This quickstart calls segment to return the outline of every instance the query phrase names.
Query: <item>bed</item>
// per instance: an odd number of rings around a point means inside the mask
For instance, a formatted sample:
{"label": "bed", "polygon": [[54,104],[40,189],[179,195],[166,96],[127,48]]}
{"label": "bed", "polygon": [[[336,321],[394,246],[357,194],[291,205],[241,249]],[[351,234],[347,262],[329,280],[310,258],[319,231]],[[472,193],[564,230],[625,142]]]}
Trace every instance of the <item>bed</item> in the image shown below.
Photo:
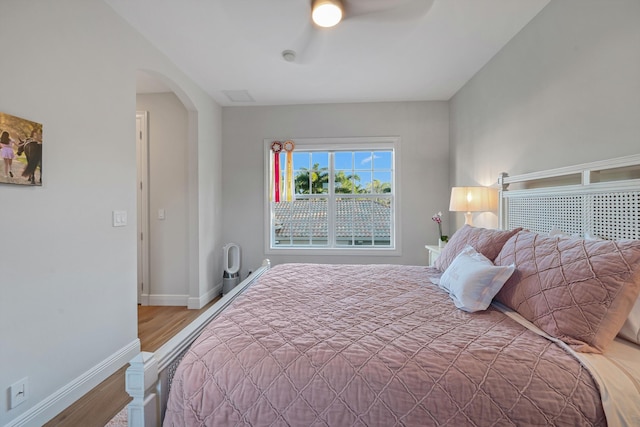
{"label": "bed", "polygon": [[465,226],[455,233],[434,266],[286,264],[264,267],[221,301],[199,326],[155,354],[145,354],[133,363],[127,378],[134,400],[129,409],[129,425],[151,425],[162,420],[165,426],[206,425],[453,425],[640,425],[640,217],[639,155],[514,177],[500,176],[500,231]]}

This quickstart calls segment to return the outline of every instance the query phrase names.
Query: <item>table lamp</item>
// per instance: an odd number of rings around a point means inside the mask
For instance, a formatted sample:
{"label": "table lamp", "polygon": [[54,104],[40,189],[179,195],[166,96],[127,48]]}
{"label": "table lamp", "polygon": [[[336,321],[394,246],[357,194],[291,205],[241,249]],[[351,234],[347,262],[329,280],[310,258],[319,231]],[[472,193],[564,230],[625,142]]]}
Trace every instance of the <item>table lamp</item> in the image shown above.
{"label": "table lamp", "polygon": [[497,200],[495,196],[496,189],[488,187],[472,186],[474,187],[453,187],[451,192],[450,205],[449,210],[455,212],[465,212],[465,224],[472,226],[472,212],[479,212],[492,211],[497,208],[496,204]]}

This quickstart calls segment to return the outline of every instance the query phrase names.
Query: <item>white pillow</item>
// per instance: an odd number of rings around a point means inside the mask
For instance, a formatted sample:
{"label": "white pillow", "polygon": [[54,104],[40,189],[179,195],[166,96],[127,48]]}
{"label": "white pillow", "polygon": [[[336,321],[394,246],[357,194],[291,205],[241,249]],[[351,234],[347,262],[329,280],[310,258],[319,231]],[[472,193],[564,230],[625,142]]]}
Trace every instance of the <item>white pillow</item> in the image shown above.
{"label": "white pillow", "polygon": [[553,226],[549,232],[548,235],[549,237],[566,238],[570,238],[571,236],[570,234],[566,233],[560,229],[556,226]]}
{"label": "white pillow", "polygon": [[448,291],[456,306],[462,310],[470,312],[486,310],[495,296],[515,270],[514,264],[507,266],[496,266],[487,258],[472,247],[467,245],[453,261],[440,278],[439,286]]}
{"label": "white pillow", "polygon": [[[580,238],[580,234],[574,234],[570,235],[570,234],[564,232],[554,225],[548,233],[548,237],[565,238]],[[584,240],[602,240],[602,238],[596,235],[595,235],[588,231],[584,232]]]}
{"label": "white pillow", "polygon": [[640,345],[640,296],[636,301],[622,328],[618,334],[622,338]]}
{"label": "white pillow", "polygon": [[603,240],[602,238],[589,232],[585,232],[584,235],[584,239],[587,240]]}
{"label": "white pillow", "polygon": [[[551,237],[555,237],[559,239],[573,239],[571,238],[579,239],[581,238],[579,233],[571,234],[565,232],[558,228],[558,227],[555,226],[549,231],[548,236]],[[590,237],[591,238],[586,238],[587,233],[585,233],[585,239],[590,240],[595,240],[594,238]]]}

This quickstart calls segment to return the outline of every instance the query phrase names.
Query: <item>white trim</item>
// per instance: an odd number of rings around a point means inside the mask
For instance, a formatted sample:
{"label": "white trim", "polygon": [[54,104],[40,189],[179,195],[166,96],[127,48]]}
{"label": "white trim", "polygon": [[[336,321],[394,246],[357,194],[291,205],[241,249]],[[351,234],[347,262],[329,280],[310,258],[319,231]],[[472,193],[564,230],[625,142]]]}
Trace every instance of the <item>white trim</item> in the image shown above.
{"label": "white trim", "polygon": [[313,255],[366,256],[402,256],[401,248],[392,249],[390,248],[376,248],[368,247],[361,249],[353,249],[353,246],[349,246],[345,248],[320,248],[298,247],[265,248],[266,254],[273,255],[298,255],[300,256]]}
{"label": "white trim", "polygon": [[[401,163],[401,138],[397,136],[375,136],[373,137],[343,137],[309,138],[264,138],[264,194],[264,246],[265,254],[272,255],[336,255],[359,256],[402,256],[401,225],[399,218],[401,218],[400,173],[398,167]],[[295,246],[271,247],[271,204],[269,199],[271,167],[270,146],[273,141],[285,141],[294,140],[296,149],[308,151],[352,150],[356,151],[360,150],[393,149],[393,155],[392,161],[393,175],[392,190],[394,205],[391,213],[392,217],[391,241],[395,244],[391,247],[368,247],[356,248],[352,246],[326,248]]]}
{"label": "white trim", "polygon": [[206,293],[207,294],[202,295],[198,298],[193,297],[189,297],[187,301],[187,308],[192,309],[200,309],[202,308],[216,297],[222,293],[223,285],[222,283],[218,283],[215,287]]}
{"label": "white trim", "polygon": [[137,257],[138,268],[137,287],[138,303],[144,305],[149,305],[150,283],[149,246],[149,183],[149,162],[148,115],[148,111],[136,111],[136,124],[137,184],[137,237],[138,259]]}
{"label": "white trim", "polygon": [[153,353],[147,352],[142,352],[130,361],[130,366],[127,370],[125,376],[125,388],[127,392],[133,399],[127,406],[128,424],[130,426],[159,425],[159,417],[156,410],[159,397],[156,393],[151,392],[146,395],[146,391],[152,388],[157,380],[158,376],[158,364]]}
{"label": "white trim", "polygon": [[[623,157],[508,177],[503,173],[499,178],[500,194],[499,223],[502,228],[524,227],[533,231],[545,233],[555,227],[566,233],[581,236],[589,234],[607,239],[640,239],[640,226],[637,220],[637,210],[640,205],[640,181],[637,177],[640,166],[640,154]],[[579,184],[562,185],[560,180],[552,179],[569,175],[574,175],[581,180]],[[609,174],[603,182],[598,182],[596,172],[620,169],[619,173]],[[514,183],[521,183],[535,188],[511,190],[507,187]],[[550,179],[548,187],[539,187],[543,180]]]}
{"label": "white trim", "polygon": [[635,180],[618,181],[595,183],[584,185],[572,185],[553,187],[540,188],[517,190],[509,190],[503,192],[503,198],[512,198],[525,196],[540,195],[571,194],[585,194],[604,193],[613,191],[636,190],[640,185],[640,179],[633,179]]}
{"label": "white trim", "polygon": [[148,303],[145,305],[164,306],[185,306],[190,309],[199,309],[203,307],[222,292],[223,283],[218,283],[210,290],[204,294],[198,297],[191,297],[186,294],[153,294],[143,295],[143,299]]}
{"label": "white trim", "polygon": [[146,306],[151,305],[149,301],[150,301],[150,296],[148,293],[144,293],[140,295],[138,303],[144,306]]}
{"label": "white trim", "polygon": [[[377,137],[338,137],[316,138],[290,138],[295,144],[296,149],[302,149],[306,151],[352,150],[356,151],[364,148],[373,150],[378,149],[388,149],[390,145],[395,145],[400,141],[400,136],[379,136]],[[273,141],[277,141],[279,139],[263,139],[268,149]],[[288,139],[280,139],[280,141],[284,141]]]}
{"label": "white trim", "polygon": [[148,296],[149,305],[156,306],[187,306],[189,296],[185,294],[153,294]]}
{"label": "white trim", "polygon": [[43,425],[98,385],[103,381],[128,363],[134,356],[140,352],[140,342],[137,338],[125,346],[43,400],[18,417],[9,422],[5,427],[10,427]]}
{"label": "white trim", "polygon": [[207,215],[201,215],[200,209],[202,204],[200,200],[199,188],[199,180],[200,172],[198,151],[199,153],[199,136],[198,129],[199,119],[198,112],[188,108],[187,162],[188,194],[187,212],[188,216],[187,224],[188,232],[188,247],[187,251],[188,263],[188,291],[189,297],[199,297],[202,289],[208,288],[208,284],[201,285],[201,279],[203,282],[207,275],[204,273],[204,266],[208,264],[203,255],[208,251],[201,252],[201,237],[200,235],[201,223]]}
{"label": "white trim", "polygon": [[[583,174],[583,181],[586,172],[587,176],[591,173],[589,172],[599,171],[637,165],[640,165],[640,154],[593,162],[535,172],[517,175],[512,177],[506,176],[503,179],[504,184],[508,184],[518,182],[531,181],[548,178],[559,177],[574,174]],[[583,184],[589,184],[587,179]]]}

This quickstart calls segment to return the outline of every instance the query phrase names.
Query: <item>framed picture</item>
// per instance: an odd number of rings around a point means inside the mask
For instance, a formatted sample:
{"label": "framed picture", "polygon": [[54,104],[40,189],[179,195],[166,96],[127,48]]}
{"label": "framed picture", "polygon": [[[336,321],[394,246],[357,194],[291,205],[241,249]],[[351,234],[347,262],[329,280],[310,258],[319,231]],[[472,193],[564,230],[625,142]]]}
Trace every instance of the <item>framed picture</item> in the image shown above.
{"label": "framed picture", "polygon": [[36,186],[42,186],[42,142],[43,128],[42,124],[0,112],[0,184],[12,184]]}

